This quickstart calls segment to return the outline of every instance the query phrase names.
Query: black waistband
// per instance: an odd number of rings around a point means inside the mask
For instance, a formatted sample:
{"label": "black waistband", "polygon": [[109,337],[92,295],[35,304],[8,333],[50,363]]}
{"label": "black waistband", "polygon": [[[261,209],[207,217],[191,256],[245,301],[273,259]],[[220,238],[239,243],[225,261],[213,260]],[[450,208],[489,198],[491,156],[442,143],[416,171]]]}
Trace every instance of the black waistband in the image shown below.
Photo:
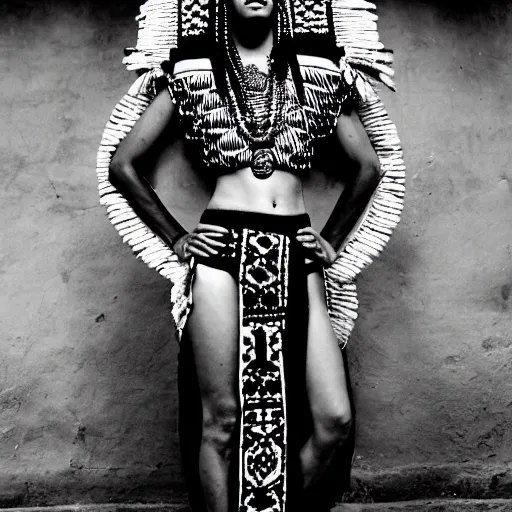
{"label": "black waistband", "polygon": [[312,225],[308,213],[293,215],[280,215],[234,210],[206,209],[203,213],[200,220],[201,223],[218,225],[236,230],[245,228],[260,231],[278,233],[288,235],[294,235],[298,229]]}

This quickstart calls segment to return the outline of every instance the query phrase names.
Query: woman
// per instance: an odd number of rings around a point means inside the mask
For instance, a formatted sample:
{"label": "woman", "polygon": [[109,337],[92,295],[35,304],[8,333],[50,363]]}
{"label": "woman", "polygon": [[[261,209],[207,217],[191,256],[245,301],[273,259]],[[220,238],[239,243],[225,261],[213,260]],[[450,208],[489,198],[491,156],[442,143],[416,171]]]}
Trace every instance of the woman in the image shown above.
{"label": "woman", "polygon": [[[109,179],[151,231],[194,269],[192,289],[193,305],[184,328],[180,366],[182,440],[189,482],[198,476],[202,495],[190,494],[195,511],[205,507],[208,512],[247,511],[292,511],[304,508],[308,490],[319,489],[326,470],[347,443],[352,431],[353,417],[343,359],[327,310],[323,271],[335,261],[337,253],[374,194],[380,178],[379,160],[354,108],[356,93],[327,58],[298,58],[294,50],[286,4],[277,0],[231,0],[216,3],[213,45],[198,58],[197,52],[182,52],[169,66],[169,86],[160,91],[116,150],[109,167]],[[170,215],[145,177],[144,158],[154,150],[180,116],[189,139],[196,139],[207,173],[215,173],[215,190],[197,226],[190,234]],[[315,140],[333,131],[342,151],[348,158],[339,172],[347,184],[324,229],[319,233],[311,227],[302,196],[302,181],[311,165]],[[317,70],[334,78],[326,98],[311,96],[311,90],[320,89]]]}

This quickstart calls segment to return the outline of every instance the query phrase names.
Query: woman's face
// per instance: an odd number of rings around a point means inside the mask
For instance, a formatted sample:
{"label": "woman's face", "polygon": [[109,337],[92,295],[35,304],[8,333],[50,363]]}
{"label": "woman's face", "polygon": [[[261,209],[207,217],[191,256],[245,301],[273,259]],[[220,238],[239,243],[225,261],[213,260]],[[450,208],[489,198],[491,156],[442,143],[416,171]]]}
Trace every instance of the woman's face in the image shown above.
{"label": "woman's face", "polygon": [[269,18],[272,14],[274,4],[274,0],[228,0],[228,5],[230,3],[236,17],[247,19],[264,19]]}

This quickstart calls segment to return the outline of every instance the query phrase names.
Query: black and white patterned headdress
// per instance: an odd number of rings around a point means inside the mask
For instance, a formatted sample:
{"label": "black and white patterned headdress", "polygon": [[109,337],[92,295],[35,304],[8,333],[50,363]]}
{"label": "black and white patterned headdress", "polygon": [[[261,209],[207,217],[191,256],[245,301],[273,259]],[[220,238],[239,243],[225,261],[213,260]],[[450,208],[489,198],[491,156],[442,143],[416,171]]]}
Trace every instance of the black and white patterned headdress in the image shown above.
{"label": "black and white patterned headdress", "polygon": [[[379,40],[375,5],[364,0],[337,0],[327,1],[305,0],[279,0],[285,13],[297,53],[314,54],[334,59],[338,57],[355,69],[361,72],[357,86],[362,96],[369,90],[365,80],[382,82],[394,91],[392,63],[393,55]],[[158,67],[175,51],[184,56],[194,54],[204,56],[218,30],[220,3],[224,0],[148,0],[140,8],[138,37],[136,47],[126,49],[125,65],[131,70],[146,70]]]}

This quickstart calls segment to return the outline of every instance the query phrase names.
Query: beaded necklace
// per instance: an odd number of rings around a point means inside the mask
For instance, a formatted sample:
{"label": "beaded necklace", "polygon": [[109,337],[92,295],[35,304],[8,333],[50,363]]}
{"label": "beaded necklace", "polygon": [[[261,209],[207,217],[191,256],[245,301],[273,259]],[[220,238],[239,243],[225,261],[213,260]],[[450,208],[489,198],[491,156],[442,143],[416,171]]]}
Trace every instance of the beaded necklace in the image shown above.
{"label": "beaded necklace", "polygon": [[[233,39],[227,28],[227,23],[225,18],[224,29],[224,41],[232,75],[226,70],[226,76],[229,104],[238,127],[249,144],[252,155],[251,169],[255,177],[262,179],[268,178],[274,172],[274,157],[271,149],[275,143],[275,138],[282,126],[286,91],[285,81],[278,81],[272,65],[272,59],[268,58],[269,75],[260,72],[255,65],[244,66]],[[280,29],[278,28],[277,38],[280,39]]]}

